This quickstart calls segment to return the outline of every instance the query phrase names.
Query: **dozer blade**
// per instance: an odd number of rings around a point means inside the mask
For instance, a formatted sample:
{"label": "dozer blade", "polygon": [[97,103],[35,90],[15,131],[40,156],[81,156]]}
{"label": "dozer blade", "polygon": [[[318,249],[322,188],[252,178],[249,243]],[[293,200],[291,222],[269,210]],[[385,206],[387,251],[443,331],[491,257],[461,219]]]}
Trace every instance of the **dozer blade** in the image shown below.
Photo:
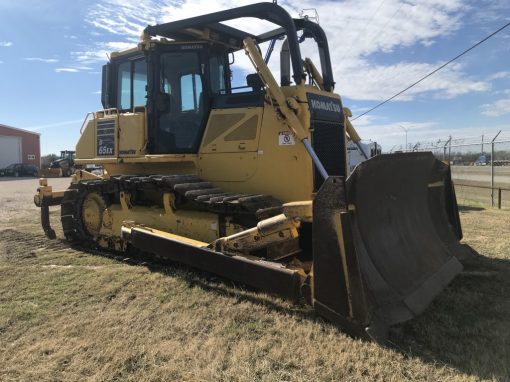
{"label": "dozer blade", "polygon": [[449,166],[435,159],[431,153],[411,153],[405,154],[380,155],[360,164],[346,181],[341,177],[331,177],[326,180],[314,199],[313,233],[314,281],[314,307],[320,314],[359,335],[364,330],[372,339],[384,340],[388,326],[411,319],[422,312],[430,303],[463,268],[455,255],[462,253],[459,241],[462,235],[455,196],[451,180]]}

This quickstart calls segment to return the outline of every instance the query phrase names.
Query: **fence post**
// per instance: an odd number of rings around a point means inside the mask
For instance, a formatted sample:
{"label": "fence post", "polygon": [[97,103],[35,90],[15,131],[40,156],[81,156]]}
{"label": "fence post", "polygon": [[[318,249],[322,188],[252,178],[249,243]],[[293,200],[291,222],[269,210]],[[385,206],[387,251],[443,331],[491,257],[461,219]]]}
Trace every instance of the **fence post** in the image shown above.
{"label": "fence post", "polygon": [[451,163],[451,148],[452,142],[452,138],[450,135],[449,141],[448,158],[448,164],[450,167]]}
{"label": "fence post", "polygon": [[498,209],[501,209],[502,201],[501,199],[502,195],[501,188],[498,188]]}
{"label": "fence post", "polygon": [[491,167],[491,206],[494,207],[494,142],[491,142],[491,159],[490,163]]}
{"label": "fence post", "polygon": [[[491,168],[491,206],[494,207],[494,151],[495,141],[501,132],[503,130],[500,130],[494,137],[491,142],[491,162],[490,160]],[[500,188],[498,192],[499,200],[498,205],[500,209],[501,207],[501,201],[500,203],[501,196],[501,192]],[[482,148],[483,146],[483,135],[482,137]],[[482,154],[483,156],[483,151]]]}

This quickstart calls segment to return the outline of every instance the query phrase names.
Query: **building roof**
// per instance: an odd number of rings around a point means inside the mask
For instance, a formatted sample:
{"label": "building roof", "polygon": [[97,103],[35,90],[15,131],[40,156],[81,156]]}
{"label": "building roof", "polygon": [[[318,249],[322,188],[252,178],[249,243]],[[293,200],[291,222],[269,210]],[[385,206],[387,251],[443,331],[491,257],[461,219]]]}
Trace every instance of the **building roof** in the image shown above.
{"label": "building roof", "polygon": [[3,124],[0,123],[0,127],[1,127],[18,131],[22,132],[36,135],[40,136],[42,134],[37,132],[29,130],[18,128]]}

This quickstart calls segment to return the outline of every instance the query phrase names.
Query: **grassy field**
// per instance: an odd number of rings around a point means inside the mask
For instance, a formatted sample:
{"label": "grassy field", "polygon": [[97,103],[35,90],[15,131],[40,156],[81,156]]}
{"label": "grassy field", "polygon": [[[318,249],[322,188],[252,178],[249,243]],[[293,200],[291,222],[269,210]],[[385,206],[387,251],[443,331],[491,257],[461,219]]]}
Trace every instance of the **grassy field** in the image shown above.
{"label": "grassy field", "polygon": [[[36,181],[22,180],[16,182],[0,182],[0,379],[6,381],[286,381],[447,381],[510,380],[510,212],[464,206],[461,213],[466,243],[480,254],[466,266],[466,270],[442,293],[422,316],[393,330],[391,337],[397,349],[387,349],[346,336],[340,330],[319,318],[306,305],[294,305],[274,297],[253,291],[206,274],[179,267],[133,264],[120,258],[110,258],[70,249],[62,240],[50,241],[44,238],[39,227],[37,210],[30,201]],[[58,228],[58,215],[52,216],[54,226]]]}

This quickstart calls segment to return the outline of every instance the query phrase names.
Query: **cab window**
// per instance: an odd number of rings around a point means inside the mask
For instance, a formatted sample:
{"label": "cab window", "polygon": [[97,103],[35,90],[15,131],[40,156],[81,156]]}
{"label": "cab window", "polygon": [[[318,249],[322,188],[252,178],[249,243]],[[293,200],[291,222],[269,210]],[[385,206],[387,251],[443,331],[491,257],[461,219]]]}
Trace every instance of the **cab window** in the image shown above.
{"label": "cab window", "polygon": [[118,65],[117,81],[117,108],[121,110],[130,110],[137,106],[145,106],[146,104],[147,67],[146,61],[142,59],[124,62],[123,62]]}
{"label": "cab window", "polygon": [[211,85],[211,89],[213,94],[220,94],[226,90],[225,75],[225,67],[224,60],[225,60],[223,55],[212,55],[209,61],[210,73]]}
{"label": "cab window", "polygon": [[200,76],[194,73],[192,74],[187,74],[182,76],[180,81],[181,85],[181,103],[182,111],[192,111],[197,112],[199,108],[199,101],[201,96],[202,90],[202,84]]}

